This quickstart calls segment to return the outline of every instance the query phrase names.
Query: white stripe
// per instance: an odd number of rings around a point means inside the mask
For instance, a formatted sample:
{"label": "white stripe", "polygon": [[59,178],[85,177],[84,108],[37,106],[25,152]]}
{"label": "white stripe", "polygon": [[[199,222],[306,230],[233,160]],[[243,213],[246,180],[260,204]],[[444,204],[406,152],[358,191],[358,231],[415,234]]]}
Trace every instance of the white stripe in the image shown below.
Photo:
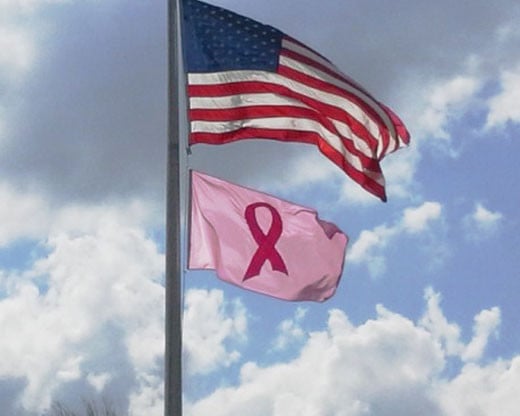
{"label": "white stripe", "polygon": [[258,70],[230,70],[230,71],[198,73],[188,73],[188,85],[223,85],[231,83],[248,81],[267,82],[273,82],[273,77],[279,77],[279,75],[273,72]]}
{"label": "white stripe", "polygon": [[[319,100],[338,107],[339,107],[353,116],[358,121],[365,126],[370,133],[381,145],[382,141],[378,123],[372,120],[369,114],[361,107],[347,98],[331,93],[326,92],[306,85],[307,84],[300,83],[300,85],[310,88],[314,91],[318,91],[322,94],[326,94],[331,97],[337,97],[337,99],[331,100]],[[346,90],[345,86],[347,85],[329,75],[315,69],[305,64],[287,57],[282,56],[280,59],[280,64],[317,79]],[[358,97],[357,90],[353,89],[352,93]]]}
{"label": "white stripe", "polygon": [[379,173],[370,171],[364,169],[359,158],[348,151],[344,146],[340,138],[328,130],[320,123],[313,120],[287,117],[243,119],[235,121],[191,121],[191,131],[194,133],[211,133],[218,134],[227,133],[239,130],[243,128],[254,128],[276,130],[289,130],[315,132],[327,142],[332,147],[341,154],[348,163],[355,169],[370,177],[377,182],[384,186],[384,179]]}
{"label": "white stripe", "polygon": [[315,52],[311,50],[311,49],[294,42],[289,39],[284,38],[282,41],[282,48],[292,51],[308,58],[328,68],[333,71],[338,72],[336,67],[329,61]]}
{"label": "white stripe", "polygon": [[311,108],[298,100],[289,97],[281,96],[277,94],[269,93],[246,93],[227,96],[209,97],[190,97],[190,109],[226,109],[240,107],[263,105],[268,106],[284,106],[288,105],[303,108]]}
{"label": "white stripe", "polygon": [[355,148],[364,155],[369,158],[375,159],[375,155],[373,151],[366,142],[366,141],[357,136],[346,123],[339,121],[335,120],[331,120],[341,136],[347,140],[351,141]]}
{"label": "white stripe", "polygon": [[372,98],[363,92],[349,84],[306,64],[285,56],[280,56],[280,64],[305,74],[319,80],[324,81],[348,92],[356,96],[377,113],[389,131],[392,138],[396,141],[398,140],[394,125],[382,107]]}
{"label": "white stripe", "polygon": [[[302,108],[310,108],[299,101],[291,98],[269,93],[261,93],[257,94],[240,94],[231,96],[215,97],[190,97],[190,109],[208,109],[213,110],[237,108],[242,108],[250,106],[262,105],[269,106],[296,106]],[[348,125],[344,122],[328,118],[334,125],[343,138],[352,142],[357,149],[366,156],[370,158],[375,158],[374,154],[366,142],[354,134]]]}
{"label": "white stripe", "polygon": [[311,49],[301,45],[293,42],[289,39],[284,38],[282,42],[282,48],[292,51],[304,56],[317,63],[327,68],[331,71],[335,73],[339,76],[347,80],[351,85],[351,87],[355,87],[360,91],[366,91],[360,84],[350,77],[341,71],[333,64],[328,60],[324,58],[315,52]]}
{"label": "white stripe", "polygon": [[369,118],[368,114],[364,111],[356,104],[343,97],[311,87],[292,79],[290,79],[275,73],[260,71],[229,71],[225,72],[188,74],[188,80],[190,85],[222,85],[228,83],[237,82],[254,81],[265,82],[286,87],[291,90],[306,96],[314,100],[336,107],[352,116],[365,127],[370,134],[379,142],[381,142],[379,127],[374,121]]}

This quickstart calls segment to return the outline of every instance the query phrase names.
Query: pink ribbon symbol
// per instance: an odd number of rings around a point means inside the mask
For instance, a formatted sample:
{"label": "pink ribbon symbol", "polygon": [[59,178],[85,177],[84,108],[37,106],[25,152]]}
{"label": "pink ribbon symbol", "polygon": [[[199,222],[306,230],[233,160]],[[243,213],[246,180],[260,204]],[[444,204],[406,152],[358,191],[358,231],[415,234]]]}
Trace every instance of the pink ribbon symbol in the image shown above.
{"label": "pink ribbon symbol", "polygon": [[[261,269],[264,263],[268,260],[271,264],[272,269],[288,275],[286,266],[281,256],[276,249],[275,245],[282,233],[282,220],[278,211],[273,207],[266,203],[261,202],[248,205],[245,211],[245,218],[254,239],[258,246],[257,250],[252,258],[244,276],[243,281],[247,280],[260,274]],[[266,208],[271,212],[272,220],[268,233],[264,234],[258,223],[256,216],[256,209],[262,207]]]}

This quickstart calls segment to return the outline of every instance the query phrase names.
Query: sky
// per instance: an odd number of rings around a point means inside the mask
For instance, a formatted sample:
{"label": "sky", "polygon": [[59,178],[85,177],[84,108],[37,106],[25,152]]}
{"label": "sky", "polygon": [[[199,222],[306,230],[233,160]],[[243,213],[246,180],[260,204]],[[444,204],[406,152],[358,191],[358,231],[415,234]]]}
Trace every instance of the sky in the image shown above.
{"label": "sky", "polygon": [[[184,273],[184,411],[187,416],[292,416],[349,416],[368,415],[477,416],[517,414],[520,389],[520,225],[517,156],[520,152],[520,6],[517,1],[369,1],[213,0],[217,4],[276,27],[319,51],[400,115],[411,132],[412,144],[383,160],[389,202],[384,203],[365,192],[311,146],[257,141],[221,146],[193,146],[189,167],[317,209],[321,217],[338,225],[350,237],[342,278],[335,296],[324,303],[286,302],[248,292],[219,281],[211,271]],[[0,0],[0,408],[5,416],[39,416],[56,401],[76,409],[86,400],[108,400],[121,414],[157,416],[163,412],[165,182],[166,170],[167,81],[166,4],[155,0]]]}

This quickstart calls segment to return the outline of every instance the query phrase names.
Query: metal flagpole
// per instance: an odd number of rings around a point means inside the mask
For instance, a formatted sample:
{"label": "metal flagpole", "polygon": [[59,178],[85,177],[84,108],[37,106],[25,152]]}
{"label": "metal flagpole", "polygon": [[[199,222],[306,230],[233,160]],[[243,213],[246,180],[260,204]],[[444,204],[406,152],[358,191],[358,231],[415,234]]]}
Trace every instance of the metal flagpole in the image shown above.
{"label": "metal flagpole", "polygon": [[179,85],[179,40],[180,33],[179,26],[179,0],[168,0],[168,136],[166,231],[165,319],[165,337],[164,412],[165,416],[182,416],[182,271],[181,248],[181,176],[180,149],[181,145],[179,115],[180,90]]}

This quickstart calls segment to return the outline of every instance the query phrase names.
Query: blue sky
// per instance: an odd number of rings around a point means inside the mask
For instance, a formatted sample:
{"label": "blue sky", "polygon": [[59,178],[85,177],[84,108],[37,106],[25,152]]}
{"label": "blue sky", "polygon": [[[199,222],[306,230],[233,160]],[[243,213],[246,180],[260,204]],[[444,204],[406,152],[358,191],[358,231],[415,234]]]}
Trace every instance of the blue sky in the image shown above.
{"label": "blue sky", "polygon": [[[384,159],[389,202],[385,204],[363,191],[310,146],[253,141],[218,147],[195,146],[189,162],[192,167],[317,209],[322,218],[335,222],[350,238],[344,272],[337,294],[326,303],[289,303],[246,292],[218,281],[212,272],[188,272],[185,277],[184,352],[185,375],[184,400],[186,416],[371,415],[516,415],[520,382],[519,194],[517,185],[520,124],[520,6],[514,1],[371,2],[334,0],[323,2],[262,1],[219,0],[214,3],[275,26],[318,50],[401,115],[412,135],[412,145]],[[166,5],[157,1],[4,0],[0,2],[0,380],[0,407],[6,415],[38,416],[56,399],[74,408],[85,397],[108,397],[120,411],[139,416],[163,414],[164,216],[166,157]]]}

